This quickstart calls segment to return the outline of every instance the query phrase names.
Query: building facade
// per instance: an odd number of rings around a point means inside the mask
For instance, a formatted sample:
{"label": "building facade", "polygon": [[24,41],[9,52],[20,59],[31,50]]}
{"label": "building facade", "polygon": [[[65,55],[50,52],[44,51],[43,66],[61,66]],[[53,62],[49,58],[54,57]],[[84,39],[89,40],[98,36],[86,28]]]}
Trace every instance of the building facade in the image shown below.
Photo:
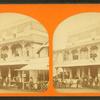
{"label": "building facade", "polygon": [[[88,81],[87,84],[91,84],[89,83],[89,79],[94,80],[92,81],[98,80],[99,82],[100,78],[100,36],[99,31],[100,31],[98,27],[97,26],[94,30],[93,28],[83,32],[82,34],[77,34],[69,36],[69,40],[67,41],[66,46],[65,48],[59,50],[55,50],[54,53],[53,61],[54,67],[54,79],[56,76],[56,79],[62,79],[59,81],[66,81],[68,79],[78,79],[82,80],[83,78],[87,78]],[[100,82],[99,85],[100,87]],[[92,84],[93,86],[93,83]]]}
{"label": "building facade", "polygon": [[[49,68],[48,59],[48,35],[44,29],[42,31],[40,26],[40,29],[38,23],[32,21],[34,20],[29,20],[25,19],[20,21],[19,21],[13,24],[14,25],[8,25],[10,26],[6,27],[0,31],[1,35],[0,40],[0,79],[1,79],[0,81],[2,81],[0,86],[3,86],[3,83],[8,82],[9,86],[9,87],[14,85],[14,83],[18,81],[23,85],[22,87],[24,90],[26,82],[27,83],[29,83],[31,77],[33,83],[36,83],[40,81],[47,81],[48,83],[48,77],[49,77],[48,73]],[[37,68],[42,66],[35,66],[36,64],[40,63],[39,61],[43,62],[41,61],[46,60],[45,68],[46,67],[47,67],[46,69],[42,70]],[[21,69],[31,64],[33,66],[30,66],[34,69]],[[33,67],[37,67],[36,70]],[[35,62],[35,65],[34,64]],[[18,78],[20,79],[17,79]]]}

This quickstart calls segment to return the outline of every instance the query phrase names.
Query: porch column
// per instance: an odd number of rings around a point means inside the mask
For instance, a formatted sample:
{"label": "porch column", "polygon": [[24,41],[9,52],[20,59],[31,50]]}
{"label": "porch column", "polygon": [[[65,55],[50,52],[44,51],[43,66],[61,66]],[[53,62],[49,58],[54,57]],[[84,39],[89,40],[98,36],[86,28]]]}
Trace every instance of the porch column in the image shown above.
{"label": "porch column", "polygon": [[29,72],[29,78],[32,77],[32,73],[30,69]]}
{"label": "porch column", "polygon": [[18,74],[19,82],[22,82],[21,71],[18,70]]}
{"label": "porch column", "polygon": [[12,58],[12,52],[11,45],[8,45],[8,59]]}
{"label": "porch column", "polygon": [[69,51],[69,61],[72,61],[72,54],[70,50]]}
{"label": "porch column", "polygon": [[70,78],[72,78],[72,69],[70,67]]}
{"label": "porch column", "polygon": [[2,79],[1,70],[0,68],[0,79]]}
{"label": "porch column", "polygon": [[20,77],[20,71],[18,71],[18,77]]}
{"label": "porch column", "polygon": [[86,47],[88,48],[88,59],[90,59],[90,52],[91,54],[90,46]]}
{"label": "porch column", "polygon": [[81,60],[80,49],[81,48],[76,49],[78,50],[78,60]]}
{"label": "porch column", "polygon": [[[43,71],[43,81],[45,81],[45,71]],[[37,72],[38,74],[38,71]]]}
{"label": "porch column", "polygon": [[36,52],[33,45],[32,46],[32,56],[33,58],[37,57],[38,59],[39,54],[36,54]]}
{"label": "porch column", "polygon": [[88,68],[88,76],[90,79],[91,75],[90,68]]}
{"label": "porch column", "polygon": [[[38,74],[36,70],[33,70],[31,74],[32,74],[33,82],[33,83],[37,83]],[[42,78],[44,77],[42,76],[41,76]]]}
{"label": "porch column", "polygon": [[56,70],[54,74],[56,74],[56,78],[58,78],[58,68],[56,66],[55,70]]}
{"label": "porch column", "polygon": [[62,79],[64,82],[64,68],[62,68],[63,72],[62,73]]}
{"label": "porch column", "polygon": [[59,59],[59,52],[55,52],[54,55],[54,56],[53,60],[54,58],[53,62],[55,65],[58,64],[59,60],[58,57]]}
{"label": "porch column", "polygon": [[25,44],[22,44],[22,56],[25,57],[26,57],[26,51]]}
{"label": "porch column", "polygon": [[22,46],[21,48],[17,48],[18,54],[19,52],[19,57],[22,57],[23,55],[23,51]]}
{"label": "porch column", "polygon": [[85,73],[84,72],[84,68],[82,68],[82,79],[84,77]]}
{"label": "porch column", "polygon": [[80,68],[77,68],[77,75],[79,79],[80,77]]}
{"label": "porch column", "polygon": [[98,76],[100,79],[100,66],[98,69]]}
{"label": "porch column", "polygon": [[24,71],[22,71],[22,87],[23,91],[25,87],[24,84]]}
{"label": "porch column", "polygon": [[8,71],[8,75],[9,83],[9,87],[11,84],[11,68],[9,68]]}
{"label": "porch column", "polygon": [[56,63],[60,64],[63,64],[63,52],[61,50],[58,55],[58,62]]}
{"label": "porch column", "polygon": [[0,48],[0,61],[1,59],[1,52],[2,54],[1,46]]}
{"label": "porch column", "polygon": [[30,45],[29,52],[30,52],[30,56],[33,57],[33,49],[32,45]]}
{"label": "porch column", "polygon": [[100,59],[100,45],[97,45],[98,48],[97,53],[97,58],[99,62]]}
{"label": "porch column", "polygon": [[[100,65],[98,68],[98,79],[100,80]],[[99,88],[100,86],[100,82],[99,83]]]}

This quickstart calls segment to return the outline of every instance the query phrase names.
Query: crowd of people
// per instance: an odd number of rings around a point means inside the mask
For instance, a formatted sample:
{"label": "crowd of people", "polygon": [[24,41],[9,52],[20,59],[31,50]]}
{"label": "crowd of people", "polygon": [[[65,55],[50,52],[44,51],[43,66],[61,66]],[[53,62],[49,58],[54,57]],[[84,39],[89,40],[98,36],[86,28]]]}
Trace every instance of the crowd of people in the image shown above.
{"label": "crowd of people", "polygon": [[9,77],[4,78],[0,77],[0,88],[10,89],[13,88],[19,89],[30,90],[38,90],[36,91],[41,90],[46,90],[48,87],[48,82],[46,81],[37,81],[35,84],[34,82],[32,77],[31,77],[28,79],[24,78],[24,81],[21,81],[23,80],[19,77],[13,77],[12,81]]}
{"label": "crowd of people", "polygon": [[79,78],[77,77],[73,79],[74,78],[61,79],[63,78],[56,78],[55,76],[54,81],[54,86],[57,88],[99,88],[100,86],[100,78],[96,77],[95,78],[91,77],[85,77]]}

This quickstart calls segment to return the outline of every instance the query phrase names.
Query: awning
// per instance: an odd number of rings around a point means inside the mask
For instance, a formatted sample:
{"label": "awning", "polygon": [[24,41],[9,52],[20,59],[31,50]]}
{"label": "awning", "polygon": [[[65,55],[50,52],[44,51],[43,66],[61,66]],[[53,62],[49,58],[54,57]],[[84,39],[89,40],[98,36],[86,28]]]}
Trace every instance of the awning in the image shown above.
{"label": "awning", "polygon": [[48,58],[42,58],[44,59],[41,58],[39,59],[37,59],[30,63],[18,70],[49,70],[49,63]]}
{"label": "awning", "polygon": [[49,70],[49,66],[46,64],[29,64],[24,67],[18,70]]}

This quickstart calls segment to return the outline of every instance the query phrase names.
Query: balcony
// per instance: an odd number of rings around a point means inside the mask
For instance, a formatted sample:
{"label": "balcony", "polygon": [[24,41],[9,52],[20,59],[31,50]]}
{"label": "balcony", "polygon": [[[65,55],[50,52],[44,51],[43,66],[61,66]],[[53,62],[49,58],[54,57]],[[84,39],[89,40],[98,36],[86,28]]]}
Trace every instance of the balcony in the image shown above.
{"label": "balcony", "polygon": [[[45,61],[46,60],[47,62],[48,57],[43,57],[41,58],[37,57],[39,58],[29,57],[10,57],[12,58],[8,58],[4,60],[1,58],[0,59],[0,65],[14,65],[27,64],[32,63]],[[49,62],[49,61],[48,60],[48,62]]]}
{"label": "balcony", "polygon": [[65,61],[61,63],[60,64],[60,60],[59,63],[57,63],[53,66],[58,67],[76,67],[87,66],[91,66],[100,65],[100,58],[98,58],[94,60],[92,59],[85,59],[73,60]]}

